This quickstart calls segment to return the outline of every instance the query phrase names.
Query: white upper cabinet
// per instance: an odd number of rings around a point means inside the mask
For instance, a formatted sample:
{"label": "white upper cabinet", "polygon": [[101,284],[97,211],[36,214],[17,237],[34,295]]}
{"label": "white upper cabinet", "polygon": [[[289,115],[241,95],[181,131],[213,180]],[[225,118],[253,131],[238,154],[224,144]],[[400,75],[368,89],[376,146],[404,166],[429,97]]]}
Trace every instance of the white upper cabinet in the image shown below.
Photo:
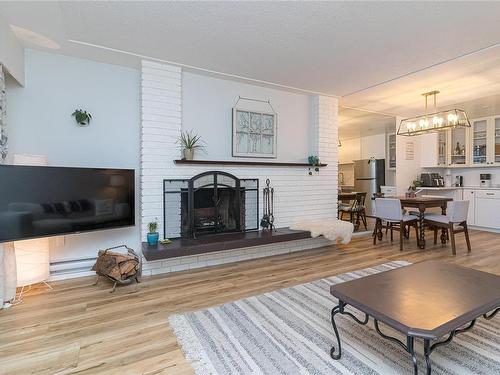
{"label": "white upper cabinet", "polygon": [[339,164],[344,164],[353,163],[353,161],[361,159],[361,149],[360,138],[355,138],[353,139],[341,140],[342,145],[339,149]]}
{"label": "white upper cabinet", "polygon": [[451,153],[448,164],[451,166],[462,166],[467,165],[468,161],[468,151],[467,143],[468,128],[458,127],[453,129],[449,130],[450,148]]}
{"label": "white upper cabinet", "polygon": [[489,145],[487,134],[488,136],[488,121],[485,119],[479,120],[472,121],[471,126],[471,137],[472,153],[471,151],[472,159],[472,165],[485,165],[489,163],[488,158]]}
{"label": "white upper cabinet", "polygon": [[422,146],[421,163],[422,167],[440,167],[438,166],[459,167],[469,166],[476,167],[495,165],[500,166],[500,116],[487,117],[471,120],[471,128],[465,128],[459,127],[436,133],[422,135]]}
{"label": "white upper cabinet", "polygon": [[493,130],[493,134],[491,138],[492,139],[491,156],[491,163],[500,165],[500,117],[495,117],[491,122],[491,126]]}
{"label": "white upper cabinet", "polygon": [[387,169],[394,170],[396,169],[396,134],[392,133],[387,135],[387,148],[386,165]]}

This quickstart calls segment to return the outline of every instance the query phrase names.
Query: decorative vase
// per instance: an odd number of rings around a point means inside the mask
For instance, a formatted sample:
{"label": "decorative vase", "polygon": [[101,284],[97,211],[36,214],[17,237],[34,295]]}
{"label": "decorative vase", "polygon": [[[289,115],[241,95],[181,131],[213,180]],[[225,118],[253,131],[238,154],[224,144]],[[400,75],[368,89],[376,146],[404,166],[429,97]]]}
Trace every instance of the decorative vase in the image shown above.
{"label": "decorative vase", "polygon": [[192,149],[184,149],[183,151],[183,155],[185,160],[193,160],[194,154],[194,149],[190,148]]}
{"label": "decorative vase", "polygon": [[148,233],[147,236],[147,241],[149,246],[156,246],[158,243],[159,237],[159,233],[157,232],[153,233]]}

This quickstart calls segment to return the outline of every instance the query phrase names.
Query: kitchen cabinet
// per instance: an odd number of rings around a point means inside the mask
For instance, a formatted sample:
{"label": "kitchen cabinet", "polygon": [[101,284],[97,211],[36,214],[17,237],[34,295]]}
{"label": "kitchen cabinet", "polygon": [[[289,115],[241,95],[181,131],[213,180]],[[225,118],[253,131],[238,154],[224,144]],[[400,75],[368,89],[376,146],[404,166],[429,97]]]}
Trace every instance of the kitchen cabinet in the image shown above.
{"label": "kitchen cabinet", "polygon": [[448,157],[449,151],[448,132],[438,132],[437,135],[437,166],[446,166],[448,163],[449,158]]}
{"label": "kitchen cabinet", "polygon": [[353,163],[353,161],[361,159],[361,145],[360,138],[354,138],[350,139],[342,140],[342,145],[339,149],[339,164],[346,164]]}
{"label": "kitchen cabinet", "polygon": [[478,120],[472,121],[471,126],[471,132],[472,154],[472,165],[486,165],[489,161],[489,144],[487,135],[489,135],[488,128],[488,123],[487,119]]}
{"label": "kitchen cabinet", "polygon": [[[395,170],[396,168],[396,134],[392,133],[394,134],[388,134],[387,137],[387,157],[386,155],[387,168],[391,170]],[[500,131],[499,129],[499,133],[500,135]],[[499,124],[500,126],[500,121]]]}
{"label": "kitchen cabinet", "polygon": [[467,153],[468,147],[467,148],[468,138],[468,129],[463,127],[458,127],[450,130],[449,131],[448,139],[450,144],[449,150],[451,151],[448,164],[450,166],[465,166],[468,162]]}
{"label": "kitchen cabinet", "polygon": [[500,165],[500,117],[497,117],[491,120],[491,127],[493,131],[491,137],[492,141],[491,150],[491,156],[490,163],[492,164],[496,164]]}
{"label": "kitchen cabinet", "polygon": [[459,127],[436,133],[422,135],[421,150],[421,167],[484,167],[493,165],[500,166],[500,115],[487,117],[475,119],[471,120],[471,128],[465,128]]}
{"label": "kitchen cabinet", "polygon": [[421,148],[420,157],[422,168],[441,166],[446,167],[448,164],[449,156],[449,131],[442,131],[434,133],[424,134],[420,136]]}
{"label": "kitchen cabinet", "polygon": [[474,217],[474,225],[487,228],[500,229],[500,223],[498,219],[498,214],[500,211],[500,190],[475,190]]}
{"label": "kitchen cabinet", "polygon": [[475,225],[475,190],[471,189],[463,189],[463,200],[465,200],[469,201],[469,205],[468,212],[467,221],[469,225]]}

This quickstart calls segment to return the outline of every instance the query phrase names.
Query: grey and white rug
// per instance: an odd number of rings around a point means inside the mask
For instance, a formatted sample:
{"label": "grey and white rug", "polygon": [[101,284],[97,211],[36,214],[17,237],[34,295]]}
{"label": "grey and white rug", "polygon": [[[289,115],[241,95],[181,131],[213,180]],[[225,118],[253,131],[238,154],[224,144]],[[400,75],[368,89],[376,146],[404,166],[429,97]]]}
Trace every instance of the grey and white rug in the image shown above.
{"label": "grey and white rug", "polygon": [[[231,375],[236,374],[281,374],[285,375],[300,374],[414,374],[410,355],[398,346],[380,337],[373,328],[373,320],[366,326],[359,325],[349,317],[338,315],[337,322],[342,342],[342,357],[340,361],[331,360],[329,353],[334,340],[330,317],[331,310],[337,302],[329,293],[330,285],[411,264],[403,261],[397,261],[255,296],[219,306],[186,314],[169,316],[169,320],[185,355],[198,375],[205,374]],[[457,336],[451,344],[439,348],[431,354],[433,374],[500,374],[500,317],[489,321],[480,318],[472,330]],[[425,374],[423,357],[419,355],[419,370]],[[385,332],[398,336],[387,327],[382,327]],[[417,351],[422,354],[422,345],[418,342]]]}

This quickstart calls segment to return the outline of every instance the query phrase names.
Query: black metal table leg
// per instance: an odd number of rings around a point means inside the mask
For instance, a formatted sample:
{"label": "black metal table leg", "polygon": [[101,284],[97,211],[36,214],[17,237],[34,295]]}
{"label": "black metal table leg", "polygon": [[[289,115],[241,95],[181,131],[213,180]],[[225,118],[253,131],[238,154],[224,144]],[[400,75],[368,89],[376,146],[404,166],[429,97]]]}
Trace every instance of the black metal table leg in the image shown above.
{"label": "black metal table leg", "polygon": [[424,342],[424,355],[426,363],[426,371],[427,375],[430,375],[432,370],[431,366],[430,357],[431,350],[430,349],[430,341],[429,339],[425,339]]}
{"label": "black metal table leg", "polygon": [[337,327],[335,321],[335,315],[343,310],[343,302],[339,301],[339,305],[336,306],[332,309],[331,314],[331,318],[332,324],[337,342],[338,348],[338,352],[339,353],[335,354],[336,351],[335,346],[332,346],[330,353],[331,357],[336,360],[340,359],[341,355],[341,344],[339,335]]}
{"label": "black metal table leg", "polygon": [[[343,315],[348,315],[359,324],[366,325],[369,320],[369,315],[365,313],[365,319],[361,320],[351,313],[346,311],[345,312],[346,303],[339,300],[339,304],[332,309],[331,316],[332,324],[337,342],[338,353],[335,346],[332,346],[330,354],[333,359],[338,360],[341,358],[341,343],[339,333],[335,321],[335,315],[339,313]],[[456,335],[470,330],[474,327],[476,320],[474,319],[466,327],[457,329],[450,332],[447,338],[441,341],[437,341],[431,345],[431,339],[424,339],[424,356],[426,363],[426,374],[431,375],[432,369],[430,358],[431,353],[436,349],[451,342]],[[384,338],[397,344],[400,346],[411,355],[414,368],[414,374],[418,375],[418,362],[414,346],[415,337],[411,336],[407,336],[407,340],[406,344],[402,341],[394,337],[384,334],[380,329],[378,320],[374,318],[374,326],[377,333]],[[498,308],[489,314],[483,314],[484,319],[492,319],[500,310],[500,308]]]}
{"label": "black metal table leg", "polygon": [[333,359],[338,360],[341,358],[341,343],[339,334],[338,329],[335,322],[335,315],[339,313],[343,315],[349,316],[355,321],[360,324],[365,325],[369,322],[369,315],[365,314],[364,320],[361,320],[351,313],[346,311],[345,310],[346,303],[340,300],[339,299],[339,304],[332,309],[331,314],[331,318],[332,324],[337,341],[338,348],[338,352],[337,354],[335,346],[332,346],[330,354]]}

